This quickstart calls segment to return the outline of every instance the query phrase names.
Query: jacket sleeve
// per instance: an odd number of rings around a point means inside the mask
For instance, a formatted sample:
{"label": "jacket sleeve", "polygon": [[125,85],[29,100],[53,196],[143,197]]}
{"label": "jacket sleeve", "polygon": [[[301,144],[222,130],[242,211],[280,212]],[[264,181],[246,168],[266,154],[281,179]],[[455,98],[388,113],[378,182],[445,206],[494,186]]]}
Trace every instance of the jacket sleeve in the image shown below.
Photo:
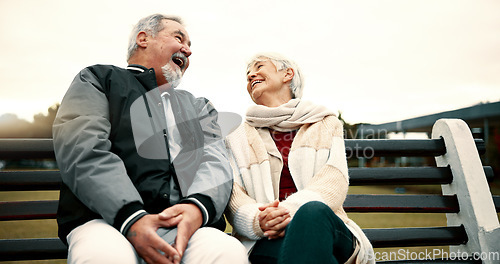
{"label": "jacket sleeve", "polygon": [[197,98],[195,101],[195,106],[198,110],[199,115],[198,117],[203,133],[204,142],[203,146],[201,162],[197,170],[188,190],[187,197],[183,202],[187,201],[195,203],[200,209],[204,217],[204,225],[211,224],[220,219],[229,200],[232,191],[233,177],[231,169],[228,161],[228,157],[223,139],[222,139],[220,127],[217,122],[218,114],[212,104],[206,98]]}
{"label": "jacket sleeve", "polygon": [[110,129],[108,102],[102,86],[95,75],[88,68],[81,71],[75,78],[65,96],[58,111],[53,127],[53,139],[56,158],[61,172],[62,180],[78,198],[85,205],[93,211],[101,215],[105,221],[119,229],[121,224],[127,219],[129,223],[133,214],[137,220],[137,212],[142,209],[142,199],[128,176],[124,165],[121,159],[110,151],[111,143],[109,139]]}
{"label": "jacket sleeve", "polygon": [[[326,159],[323,165],[318,168],[313,176],[303,189],[291,195],[280,204],[290,210],[292,216],[298,210],[300,206],[310,201],[322,201],[335,211],[342,206],[346,198],[349,184],[347,162],[345,150],[345,146],[343,136],[343,127],[341,122],[335,117],[329,117],[322,121],[330,135],[326,135],[332,138],[332,143],[327,155],[325,155]],[[303,161],[303,157],[297,156],[293,157],[289,155],[289,163],[294,162],[299,163]]]}

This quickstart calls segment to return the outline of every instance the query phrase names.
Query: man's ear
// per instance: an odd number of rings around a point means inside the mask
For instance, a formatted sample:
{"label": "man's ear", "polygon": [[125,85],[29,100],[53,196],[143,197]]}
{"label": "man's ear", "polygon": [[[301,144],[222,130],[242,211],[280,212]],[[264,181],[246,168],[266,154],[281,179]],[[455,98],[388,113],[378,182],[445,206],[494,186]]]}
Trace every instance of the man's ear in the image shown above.
{"label": "man's ear", "polygon": [[147,47],[148,43],[148,40],[149,36],[145,33],[147,32],[142,31],[140,32],[139,32],[136,38],[136,42],[139,47],[143,47],[143,48]]}
{"label": "man's ear", "polygon": [[292,80],[294,76],[294,70],[291,68],[287,68],[285,71],[285,75],[283,79],[283,83],[284,81],[285,83]]}

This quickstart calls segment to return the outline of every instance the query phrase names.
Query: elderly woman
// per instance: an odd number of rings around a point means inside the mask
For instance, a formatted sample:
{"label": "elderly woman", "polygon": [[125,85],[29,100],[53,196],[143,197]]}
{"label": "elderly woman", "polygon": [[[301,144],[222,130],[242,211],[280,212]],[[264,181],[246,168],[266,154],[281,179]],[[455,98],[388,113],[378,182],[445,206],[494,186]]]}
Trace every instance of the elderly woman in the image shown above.
{"label": "elderly woman", "polygon": [[347,194],[349,181],[343,136],[343,126],[333,113],[324,107],[300,99],[302,95],[302,76],[297,66],[291,61],[277,54],[261,54],[255,56],[247,66],[247,91],[256,104],[248,109],[245,122],[226,138],[235,178],[233,191],[227,210],[228,219],[233,226],[233,232],[249,250],[250,261],[254,264],[259,263],[374,263],[373,248],[363,232],[346,214],[342,206]]}

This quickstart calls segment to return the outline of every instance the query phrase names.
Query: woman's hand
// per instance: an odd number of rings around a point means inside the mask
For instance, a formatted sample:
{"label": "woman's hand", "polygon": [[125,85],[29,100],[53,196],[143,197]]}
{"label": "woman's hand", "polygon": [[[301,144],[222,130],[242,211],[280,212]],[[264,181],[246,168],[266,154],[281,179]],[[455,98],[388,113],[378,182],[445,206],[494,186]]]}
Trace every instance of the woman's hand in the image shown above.
{"label": "woman's hand", "polygon": [[287,209],[279,206],[279,201],[277,200],[273,202],[259,207],[260,212],[258,217],[259,217],[260,228],[264,231],[264,236],[268,237],[268,239],[274,239],[283,237],[285,234],[285,229],[291,220],[291,217]]}

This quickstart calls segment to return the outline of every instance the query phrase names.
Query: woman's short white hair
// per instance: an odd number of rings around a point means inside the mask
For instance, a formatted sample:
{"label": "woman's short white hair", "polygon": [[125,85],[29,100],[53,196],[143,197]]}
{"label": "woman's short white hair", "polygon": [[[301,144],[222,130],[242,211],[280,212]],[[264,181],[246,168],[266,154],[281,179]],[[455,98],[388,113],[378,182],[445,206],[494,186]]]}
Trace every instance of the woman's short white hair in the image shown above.
{"label": "woman's short white hair", "polygon": [[161,14],[155,14],[145,17],[138,21],[138,22],[133,28],[129,38],[128,48],[127,55],[127,62],[135,52],[137,50],[138,46],[136,42],[136,38],[139,32],[143,31],[149,34],[154,38],[160,31],[164,29],[164,24],[161,22],[164,20],[171,20],[177,22],[182,25],[183,25],[182,19],[180,17]]}
{"label": "woman's short white hair", "polygon": [[290,83],[290,87],[292,96],[292,98],[301,98],[303,93],[303,82],[304,82],[302,74],[299,68],[296,63],[288,59],[282,55],[277,53],[259,53],[252,57],[247,65],[247,71],[258,61],[268,60],[272,62],[275,66],[278,71],[283,70],[289,68],[293,69],[294,75]]}

